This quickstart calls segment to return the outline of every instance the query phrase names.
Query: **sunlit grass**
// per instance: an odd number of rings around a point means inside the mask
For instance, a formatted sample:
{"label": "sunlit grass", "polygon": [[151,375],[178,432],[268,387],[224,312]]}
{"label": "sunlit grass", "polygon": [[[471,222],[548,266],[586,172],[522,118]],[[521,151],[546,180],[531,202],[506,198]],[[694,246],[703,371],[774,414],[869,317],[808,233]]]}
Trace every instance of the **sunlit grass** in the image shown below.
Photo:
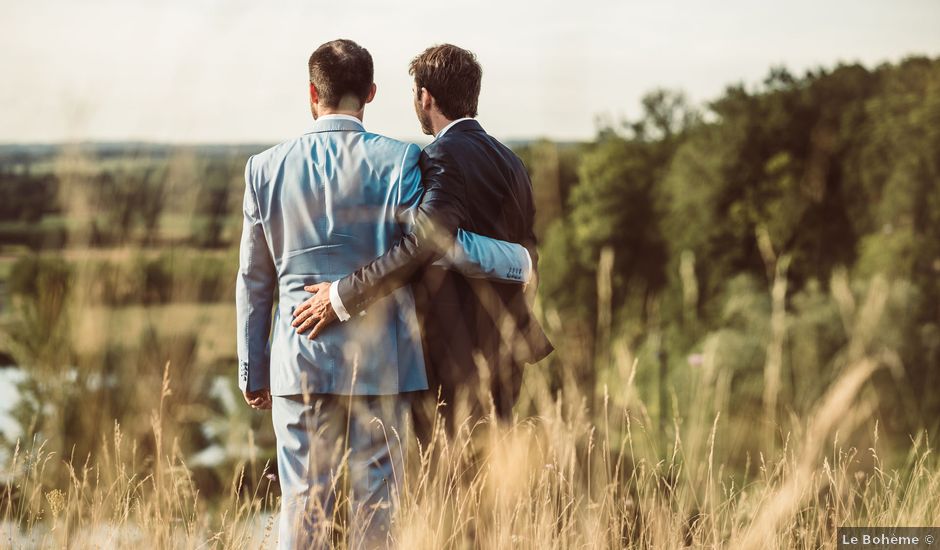
{"label": "sunlit grass", "polygon": [[78,321],[73,329],[77,350],[89,352],[105,349],[112,342],[136,342],[147,330],[156,330],[163,335],[194,335],[198,342],[198,361],[207,363],[231,357],[235,344],[235,311],[230,303],[172,303],[151,305],[131,305],[119,307],[90,306],[77,313]]}
{"label": "sunlit grass", "polygon": [[[879,365],[876,358],[863,358],[845,368],[808,417],[786,435],[776,453],[755,455],[744,477],[725,467],[722,444],[728,436],[721,413],[703,424],[708,429],[691,432],[677,429],[666,452],[660,452],[658,428],[638,413],[640,401],[616,408],[607,395],[597,415],[588,414],[581,395],[550,394],[545,374],[534,369],[527,378],[525,404],[533,413],[510,426],[466,425],[453,440],[439,432],[428,448],[420,448],[405,434],[389,433],[409,440],[408,465],[402,474],[402,495],[392,532],[396,548],[676,548],[684,546],[715,548],[834,548],[837,525],[935,525],[940,523],[940,469],[925,435],[914,435],[906,460],[892,469],[882,463],[876,426],[859,391]],[[0,512],[4,544],[20,547],[124,547],[142,543],[154,548],[254,548],[272,544],[278,495],[271,482],[259,475],[266,466],[249,457],[238,467],[226,495],[216,504],[202,499],[175,441],[163,441],[163,397],[169,397],[170,380],[165,379],[162,396],[152,419],[154,456],[147,455],[125,442],[119,426],[93,458],[63,457],[46,452],[41,444],[19,446],[5,472]],[[858,449],[842,441],[860,429],[871,429],[872,448]],[[67,470],[69,483],[53,487],[44,482],[51,470]],[[337,516],[339,544],[344,547],[342,517]],[[694,419],[674,418],[676,427]]]}

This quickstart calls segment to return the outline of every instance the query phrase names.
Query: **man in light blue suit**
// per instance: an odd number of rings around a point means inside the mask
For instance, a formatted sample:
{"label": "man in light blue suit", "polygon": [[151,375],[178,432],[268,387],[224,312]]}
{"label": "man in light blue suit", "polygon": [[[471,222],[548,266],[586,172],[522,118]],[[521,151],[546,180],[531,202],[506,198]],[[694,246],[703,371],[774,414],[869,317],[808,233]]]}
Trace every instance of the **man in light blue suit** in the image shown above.
{"label": "man in light blue suit", "polygon": [[[327,329],[314,340],[299,334],[291,327],[293,307],[306,299],[305,286],[337,280],[387,251],[409,228],[409,212],[420,203],[422,192],[418,147],[364,131],[362,120],[365,106],[375,95],[372,58],[365,49],[348,40],[337,40],[318,47],[309,61],[311,108],[315,122],[312,131],[249,158],[245,171],[244,220],[236,290],[239,385],[249,406],[271,410],[277,441],[277,459],[282,498],[278,540],[280,548],[307,548],[331,545],[334,505],[343,485],[339,472],[348,470],[350,543],[354,547],[384,546],[388,540],[390,515],[397,478],[402,474],[400,439],[409,393],[429,388],[411,289],[405,287],[394,291],[353,320]],[[465,276],[522,282],[530,275],[531,261],[524,247],[461,231],[454,249],[440,261]]]}

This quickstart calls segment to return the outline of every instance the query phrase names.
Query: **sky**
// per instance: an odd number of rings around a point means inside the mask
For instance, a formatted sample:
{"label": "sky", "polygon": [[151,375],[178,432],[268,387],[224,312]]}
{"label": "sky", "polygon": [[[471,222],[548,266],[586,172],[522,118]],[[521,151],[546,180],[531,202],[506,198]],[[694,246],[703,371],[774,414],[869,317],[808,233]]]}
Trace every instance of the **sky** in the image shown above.
{"label": "sky", "polygon": [[374,56],[378,94],[365,112],[366,129],[403,139],[423,141],[411,104],[410,59],[429,45],[448,41],[476,52],[484,72],[478,119],[491,134],[503,139],[584,140],[596,135],[598,116],[615,120],[638,115],[641,96],[658,87],[683,90],[693,102],[701,104],[720,95],[728,84],[757,85],[773,66],[785,66],[796,73],[849,61],[872,66],[914,54],[940,56],[940,0],[790,0],[783,2],[744,0],[584,0],[560,2],[553,0],[452,0],[437,2],[366,1],[126,0],[0,0],[0,143],[30,143],[131,140],[178,143],[277,143],[302,133],[312,125],[308,102],[307,58],[321,42],[347,37],[366,47]]}

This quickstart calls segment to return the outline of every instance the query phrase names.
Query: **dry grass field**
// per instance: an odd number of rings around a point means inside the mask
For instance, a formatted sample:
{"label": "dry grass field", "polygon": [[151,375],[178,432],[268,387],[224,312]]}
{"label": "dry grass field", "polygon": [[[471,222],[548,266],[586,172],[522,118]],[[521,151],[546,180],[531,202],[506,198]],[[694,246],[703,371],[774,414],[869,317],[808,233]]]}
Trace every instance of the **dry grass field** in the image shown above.
{"label": "dry grass field", "polygon": [[[806,417],[783,418],[769,428],[765,417],[730,424],[735,411],[715,410],[722,397],[706,374],[721,365],[704,365],[695,402],[675,408],[693,413],[674,417],[668,442],[649,414],[645,396],[633,384],[638,371],[648,366],[626,355],[617,369],[628,374],[617,387],[601,387],[595,412],[588,411],[588,396],[570,388],[552,393],[545,371],[536,366],[528,369],[518,420],[511,427],[465,426],[454,441],[439,433],[429,448],[419,448],[405,432],[387,435],[408,440],[406,471],[399,473],[403,488],[393,530],[395,547],[413,549],[462,548],[835,548],[836,526],[940,525],[940,468],[926,435],[913,434],[906,456],[888,466],[882,459],[879,429],[867,383],[881,369],[890,368],[890,357],[865,352],[866,329],[884,301],[876,284],[855,319],[857,331],[837,364],[838,374]],[[19,443],[7,467],[0,505],[1,545],[16,548],[113,548],[145,545],[149,548],[259,548],[272,546],[277,504],[276,485],[259,474],[266,468],[249,433],[242,443],[247,449],[220,499],[207,500],[200,492],[166,418],[174,386],[168,367],[150,419],[151,453],[130,444],[118,424],[87,459],[50,452],[43,443]],[[172,317],[199,323],[227,313],[210,308]],[[737,443],[769,429],[768,445],[754,453]],[[335,517],[337,546],[344,547],[343,517]],[[65,480],[53,487],[47,479]],[[133,323],[118,322],[130,331]]]}

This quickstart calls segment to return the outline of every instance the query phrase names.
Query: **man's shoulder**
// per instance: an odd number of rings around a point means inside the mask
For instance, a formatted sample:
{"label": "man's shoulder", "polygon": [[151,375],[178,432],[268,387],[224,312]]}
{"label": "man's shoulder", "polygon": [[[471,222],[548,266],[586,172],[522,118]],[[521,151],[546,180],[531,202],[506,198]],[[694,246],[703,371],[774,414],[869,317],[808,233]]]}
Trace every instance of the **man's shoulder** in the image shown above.
{"label": "man's shoulder", "polygon": [[477,131],[449,131],[423,149],[423,155],[427,160],[444,159],[460,159],[498,156],[514,164],[521,161],[512,149],[504,144],[481,128]]}
{"label": "man's shoulder", "polygon": [[466,138],[459,134],[454,134],[448,133],[436,139],[426,146],[422,151],[422,157],[428,160],[452,158],[466,152]]}
{"label": "man's shoulder", "polygon": [[[308,133],[303,135],[284,141],[256,154],[249,158],[247,169],[255,172],[266,173],[271,166],[285,164],[289,164],[294,157],[306,159],[312,149],[317,148],[316,140],[321,139],[329,139],[333,136],[313,133]],[[356,146],[364,148],[372,159],[383,159],[390,164],[395,165],[402,163],[406,165],[416,164],[420,154],[420,148],[416,145],[379,134],[370,132],[360,132],[362,139],[358,141]]]}
{"label": "man's shoulder", "polygon": [[369,149],[371,153],[385,156],[396,161],[400,161],[406,163],[416,163],[421,150],[418,146],[412,143],[399,140],[380,134],[369,132],[363,132],[363,145]]}
{"label": "man's shoulder", "polygon": [[265,171],[273,163],[279,163],[292,154],[299,152],[303,141],[310,134],[306,134],[279,143],[249,157],[247,163],[246,170],[256,173]]}

